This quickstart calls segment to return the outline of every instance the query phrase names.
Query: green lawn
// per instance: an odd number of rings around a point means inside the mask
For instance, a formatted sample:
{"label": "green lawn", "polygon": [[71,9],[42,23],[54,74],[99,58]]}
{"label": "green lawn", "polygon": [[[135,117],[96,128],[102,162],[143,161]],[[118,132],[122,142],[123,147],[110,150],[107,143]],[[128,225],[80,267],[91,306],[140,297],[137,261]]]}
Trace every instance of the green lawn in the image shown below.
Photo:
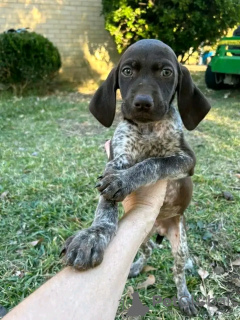
{"label": "green lawn", "polygon": [[[65,239],[80,228],[88,227],[91,223],[97,202],[98,194],[94,187],[97,176],[102,172],[106,159],[103,147],[105,141],[111,137],[114,128],[106,129],[97,124],[88,111],[89,96],[84,96],[74,92],[63,91],[46,97],[29,96],[19,99],[6,95],[0,95],[0,126],[1,130],[0,143],[1,147],[0,180],[0,304],[10,309],[14,306],[62,268],[59,252]],[[194,196],[191,204],[187,211],[188,239],[191,256],[194,262],[194,268],[187,273],[188,286],[194,297],[202,295],[200,288],[203,282],[197,272],[199,268],[208,271],[209,275],[204,281],[204,287],[208,294],[212,289],[214,297],[227,297],[238,302],[239,306],[229,307],[219,303],[215,315],[210,319],[240,319],[240,266],[231,266],[231,262],[240,257],[240,173],[240,115],[239,90],[213,92],[206,89],[203,82],[203,72],[193,73],[194,79],[210,100],[213,108],[207,118],[194,132],[186,133],[198,159],[194,177]],[[147,304],[151,310],[144,319],[185,319],[178,309],[161,305],[152,306],[152,297],[159,294],[163,298],[176,296],[176,291],[172,276],[172,258],[168,242],[164,240],[161,250],[155,251],[149,264],[157,269],[128,281],[126,288],[131,285],[135,290],[137,285],[145,280],[149,274],[154,274],[156,281],[153,286],[138,290],[142,302]],[[200,308],[198,319],[206,319],[208,314],[206,308]],[[125,291],[123,298],[126,308],[132,302]],[[234,200],[228,201],[222,196],[224,191],[230,192]],[[121,307],[116,319],[121,320]],[[229,91],[229,96],[224,98]]]}

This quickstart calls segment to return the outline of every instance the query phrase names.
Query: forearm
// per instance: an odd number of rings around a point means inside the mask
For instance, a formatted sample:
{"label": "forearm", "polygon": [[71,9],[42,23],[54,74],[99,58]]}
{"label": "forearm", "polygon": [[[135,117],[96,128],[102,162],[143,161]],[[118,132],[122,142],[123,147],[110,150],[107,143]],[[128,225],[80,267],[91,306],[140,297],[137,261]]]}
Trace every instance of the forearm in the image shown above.
{"label": "forearm", "polygon": [[116,236],[107,248],[103,262],[96,268],[81,272],[76,272],[70,267],[64,269],[32,294],[11,311],[4,319],[9,320],[40,320],[45,319],[52,320],[59,319],[57,320],[70,319],[75,320],[82,319],[87,320],[98,319],[111,320],[115,318],[118,306],[127,278],[131,264],[138,249],[145,237],[151,230],[157,215],[165,197],[166,183],[164,180],[155,185],[141,189],[127,197],[124,201],[124,208],[127,213],[122,220]]}
{"label": "forearm", "polygon": [[140,187],[144,185],[152,184],[159,180],[170,179],[179,179],[191,175],[195,162],[194,158],[186,154],[182,155],[174,156],[169,157],[161,158],[160,157],[150,158],[136,164],[128,169],[127,170],[127,174],[131,190],[135,190]]}

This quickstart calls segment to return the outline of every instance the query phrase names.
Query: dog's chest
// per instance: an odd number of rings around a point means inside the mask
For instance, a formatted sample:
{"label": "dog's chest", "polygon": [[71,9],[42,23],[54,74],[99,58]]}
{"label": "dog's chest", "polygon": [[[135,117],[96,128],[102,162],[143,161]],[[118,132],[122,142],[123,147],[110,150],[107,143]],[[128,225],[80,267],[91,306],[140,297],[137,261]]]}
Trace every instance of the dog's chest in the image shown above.
{"label": "dog's chest", "polygon": [[135,136],[135,142],[132,146],[133,152],[136,156],[136,158],[140,157],[140,160],[150,157],[165,157],[170,156],[177,153],[180,149],[180,141],[178,131],[177,133],[172,123],[165,123],[158,126],[152,131],[141,132],[137,132]]}
{"label": "dog's chest", "polygon": [[182,130],[178,123],[171,120],[168,120],[160,122],[154,124],[138,126],[128,123],[130,122],[124,121],[119,124],[118,128],[116,129],[112,143],[113,143],[114,157],[118,156],[122,154],[129,154],[135,162],[141,161],[147,158],[152,157],[168,157],[176,154],[180,152],[181,148],[181,138]]}

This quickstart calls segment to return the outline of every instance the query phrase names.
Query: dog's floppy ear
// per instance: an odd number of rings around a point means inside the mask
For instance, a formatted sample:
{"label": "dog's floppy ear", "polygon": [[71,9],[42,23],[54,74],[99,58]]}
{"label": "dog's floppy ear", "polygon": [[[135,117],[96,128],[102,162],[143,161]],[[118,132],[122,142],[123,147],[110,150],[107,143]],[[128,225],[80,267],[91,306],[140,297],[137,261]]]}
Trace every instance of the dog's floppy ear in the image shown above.
{"label": "dog's floppy ear", "polygon": [[187,68],[179,64],[180,68],[180,71],[178,87],[178,107],[184,126],[189,130],[195,129],[202,119],[206,116],[209,111],[211,107],[208,101],[199,89],[195,85],[193,82],[189,72]]}
{"label": "dog's floppy ear", "polygon": [[89,108],[91,112],[94,116],[100,123],[106,127],[110,127],[114,119],[116,107],[116,91],[118,88],[118,68],[113,68],[109,74],[107,78],[98,89],[90,102]]}

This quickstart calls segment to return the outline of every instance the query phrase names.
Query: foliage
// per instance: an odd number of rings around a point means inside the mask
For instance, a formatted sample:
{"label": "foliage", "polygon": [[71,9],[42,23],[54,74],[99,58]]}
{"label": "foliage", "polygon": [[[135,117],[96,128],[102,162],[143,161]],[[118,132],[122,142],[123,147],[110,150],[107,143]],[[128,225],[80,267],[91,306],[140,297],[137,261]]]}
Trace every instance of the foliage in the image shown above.
{"label": "foliage", "polygon": [[37,84],[40,82],[46,82],[54,77],[61,66],[61,59],[58,50],[50,41],[39,34],[32,32],[23,32],[21,33],[15,32],[5,33],[0,34],[0,83],[12,87],[15,93],[21,93],[26,86]]}
{"label": "foliage", "polygon": [[199,0],[195,1],[187,0],[163,0],[159,1],[155,0],[148,0],[141,2],[134,0],[102,0],[103,6],[103,13],[105,17],[105,25],[110,34],[114,36],[118,51],[121,52],[134,42],[143,38],[153,38],[159,39],[171,46],[178,56],[182,56],[192,47],[195,51],[202,43],[212,45],[219,38],[227,32],[228,28],[233,27],[240,22],[240,4],[238,0]]}

